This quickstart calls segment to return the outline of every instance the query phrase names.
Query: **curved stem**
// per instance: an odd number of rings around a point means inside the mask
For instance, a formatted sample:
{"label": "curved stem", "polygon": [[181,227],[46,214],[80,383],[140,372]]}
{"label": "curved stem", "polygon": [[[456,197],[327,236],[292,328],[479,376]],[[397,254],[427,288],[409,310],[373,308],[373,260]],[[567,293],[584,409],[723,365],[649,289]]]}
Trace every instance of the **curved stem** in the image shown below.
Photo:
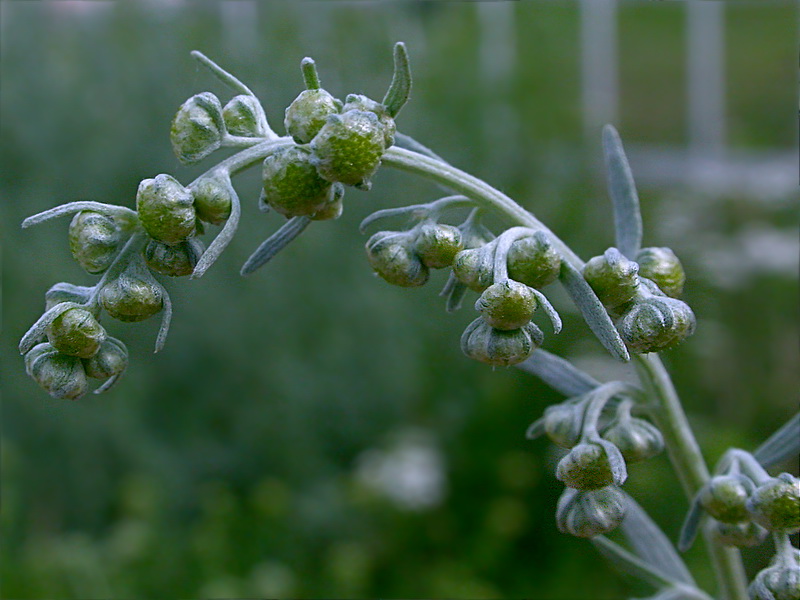
{"label": "curved stem", "polygon": [[[653,418],[663,434],[670,459],[688,499],[692,500],[709,478],[708,470],[671,380],[658,355],[652,354],[634,355],[634,364],[645,389],[651,393]],[[537,219],[507,196],[486,183],[446,163],[410,150],[392,147],[383,155],[383,164],[425,177],[465,195],[484,207],[494,209],[516,224],[546,232],[551,236],[552,243],[571,266],[580,272],[585,264],[569,247]],[[704,534],[707,548],[712,560],[721,596],[726,600],[747,600],[745,574],[738,549],[725,547],[715,542],[706,527]]]}

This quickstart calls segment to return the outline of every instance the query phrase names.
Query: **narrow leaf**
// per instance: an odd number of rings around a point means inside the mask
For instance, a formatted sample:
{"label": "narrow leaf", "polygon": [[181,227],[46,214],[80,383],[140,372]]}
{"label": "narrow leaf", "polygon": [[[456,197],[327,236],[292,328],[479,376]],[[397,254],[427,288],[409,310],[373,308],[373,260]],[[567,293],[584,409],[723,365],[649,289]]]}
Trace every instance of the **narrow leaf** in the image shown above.
{"label": "narrow leaf", "polygon": [[671,579],[658,569],[653,567],[601,534],[590,539],[598,551],[621,572],[632,576],[637,579],[648,583],[657,588],[670,587],[677,583]]}
{"label": "narrow leaf", "polygon": [[412,82],[409,60],[406,48],[404,43],[399,42],[394,45],[394,71],[392,81],[382,102],[390,116],[395,117],[408,100],[410,94]]}
{"label": "narrow leaf", "polygon": [[559,314],[546,297],[538,290],[534,288],[528,288],[533,291],[537,299],[551,322],[555,334],[560,333],[562,326],[562,322]]}
{"label": "narrow leaf", "polygon": [[754,458],[765,468],[776,465],[800,453],[800,411],[778,430],[763,443],[759,447],[753,454]]}
{"label": "narrow leaf", "polygon": [[616,445],[602,438],[597,438],[594,442],[602,446],[606,452],[614,485],[622,486],[627,478],[627,469],[625,461],[620,451]]}
{"label": "narrow leaf", "polygon": [[136,212],[126,207],[108,204],[92,201],[76,201],[54,207],[26,218],[22,223],[22,228],[26,228],[52,219],[86,210],[100,213],[112,217],[118,216],[128,218],[136,218]]}
{"label": "narrow leaf", "polygon": [[395,145],[401,148],[405,148],[447,164],[445,160],[426,146],[417,141],[412,137],[402,133],[398,132],[395,135]]}
{"label": "narrow leaf", "polygon": [[557,391],[568,397],[580,395],[590,391],[601,384],[588,374],[580,370],[567,360],[542,349],[537,349],[530,357],[523,362],[515,365],[519,368],[538,377],[548,385]]}
{"label": "narrow leaf", "polygon": [[169,330],[173,311],[170,297],[166,289],[162,286],[161,286],[163,297],[163,304],[161,324],[157,335],[154,352],[158,352],[163,349]]}
{"label": "narrow leaf", "polygon": [[642,234],[642,222],[639,205],[639,201],[630,167],[618,133],[612,125],[605,125],[602,136],[607,172],[609,194],[613,204],[617,248],[630,260],[634,260],[641,246]]}
{"label": "narrow leaf", "polygon": [[248,87],[237,78],[227,71],[222,68],[217,64],[202,53],[194,49],[190,55],[204,66],[224,84],[231,88],[235,92],[252,96],[256,96]]}
{"label": "narrow leaf", "polygon": [[625,362],[631,360],[628,351],[601,302],[579,271],[566,261],[562,261],[561,269],[559,277],[562,284],[582,314],[588,326],[602,344],[615,359]]}
{"label": "narrow leaf", "polygon": [[227,183],[231,197],[231,213],[222,229],[208,247],[197,263],[191,276],[192,280],[201,277],[219,257],[224,250],[233,238],[237,230],[241,213],[241,207],[239,198],[232,185],[228,179]]}
{"label": "narrow leaf", "polygon": [[546,433],[545,426],[545,418],[541,417],[532,423],[527,429],[525,434],[525,438],[529,440],[533,440],[537,439]]}
{"label": "narrow leaf", "polygon": [[698,496],[695,496],[688,511],[681,529],[678,542],[678,549],[682,552],[688,551],[696,537],[703,511]]}
{"label": "narrow leaf", "polygon": [[298,236],[299,236],[312,220],[308,217],[293,217],[259,246],[247,260],[240,270],[242,275],[246,275],[254,271],[268,262]]}
{"label": "narrow leaf", "polygon": [[654,521],[647,514],[627,493],[628,510],[622,524],[622,530],[627,539],[636,552],[647,564],[661,572],[672,580],[692,586],[696,585],[685,564],[667,537]]}

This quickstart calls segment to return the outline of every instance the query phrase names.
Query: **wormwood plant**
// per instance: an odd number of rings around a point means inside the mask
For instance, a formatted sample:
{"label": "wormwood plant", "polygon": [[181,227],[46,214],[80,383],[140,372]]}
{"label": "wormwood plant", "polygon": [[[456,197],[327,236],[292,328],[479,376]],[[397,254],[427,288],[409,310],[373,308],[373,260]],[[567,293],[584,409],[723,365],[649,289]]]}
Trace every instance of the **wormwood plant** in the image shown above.
{"label": "wormwood plant", "polygon": [[[130,323],[161,315],[155,350],[163,348],[173,311],[169,294],[157,276],[201,278],[234,238],[242,210],[231,178],[248,168],[261,166],[263,183],[258,209],[277,212],[287,220],[251,254],[240,271],[247,275],[265,264],[314,222],[339,218],[347,186],[366,191],[379,167],[393,167],[438,183],[445,195],[422,203],[376,211],[361,223],[361,233],[385,225],[366,240],[366,259],[384,281],[402,287],[424,286],[432,269],[448,269],[450,274],[442,293],[448,313],[459,309],[469,291],[477,292],[476,317],[462,333],[460,344],[465,356],[494,367],[513,365],[534,374],[567,397],[528,427],[527,438],[545,437],[565,450],[554,474],[565,487],[556,509],[556,523],[561,532],[589,539],[613,565],[653,586],[655,599],[707,599],[668,538],[624,490],[628,464],[647,460],[666,449],[690,505],[677,547],[685,551],[701,531],[717,577],[717,597],[732,600],[800,600],[800,552],[791,545],[789,535],[800,531],[800,479],[786,472],[773,477],[767,470],[800,451],[800,414],[795,417],[755,450],[729,449],[710,475],[659,352],[675,346],[694,333],[695,315],[680,297],[686,277],[680,261],[669,248],[642,247],[643,234],[637,194],[619,136],[611,125],[602,131],[615,228],[615,245],[585,262],[548,228],[502,192],[456,168],[396,128],[395,120],[410,96],[411,76],[406,48],[399,42],[394,49],[394,76],[381,102],[356,93],[339,100],[322,87],[313,59],[304,58],[301,65],[305,88],[284,112],[285,137],[274,132],[258,99],[247,86],[199,52],[192,55],[234,93],[225,104],[209,91],[192,96],[178,109],[169,132],[175,153],[183,164],[197,163],[223,147],[236,150],[186,186],[167,173],[140,182],[134,208],[86,201],[68,203],[29,217],[22,227],[73,214],[68,233],[71,254],[88,273],[101,276],[92,287],[58,282],[45,293],[45,311],[19,342],[27,373],[53,398],[78,399],[98,380],[94,394],[108,391],[126,371],[129,356],[124,342],[106,334],[102,316]],[[565,360],[541,349],[546,334],[532,321],[538,310],[544,313],[554,336],[562,329],[561,318],[542,290],[560,284],[582,314],[591,332],[614,359],[634,363],[640,383],[599,382]],[[737,548],[761,544],[770,534],[776,550],[772,563],[747,584]],[[508,223],[506,230],[492,231],[483,221],[491,213]],[[206,248],[200,237],[216,225],[221,227]],[[620,527],[628,547],[605,536]],[[390,229],[384,224],[406,220],[406,228]]]}

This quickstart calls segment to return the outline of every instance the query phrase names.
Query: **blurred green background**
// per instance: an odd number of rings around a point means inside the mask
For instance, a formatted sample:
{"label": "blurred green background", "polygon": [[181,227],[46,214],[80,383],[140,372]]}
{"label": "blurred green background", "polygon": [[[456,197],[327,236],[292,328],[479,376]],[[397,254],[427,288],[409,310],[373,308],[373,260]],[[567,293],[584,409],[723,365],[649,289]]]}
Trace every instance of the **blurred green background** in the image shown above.
{"label": "blurred green background", "polygon": [[[496,371],[462,357],[457,340],[473,317],[470,296],[460,312],[448,316],[437,293],[446,278],[438,272],[424,289],[398,290],[372,276],[356,224],[374,209],[433,200],[438,189],[387,168],[379,173],[370,193],[348,190],[343,218],[315,225],[266,268],[245,279],[238,275],[240,264],[282,219],[257,213],[258,168],[238,179],[245,215],[236,240],[201,281],[168,281],[176,311],[169,340],[160,355],[151,354],[157,324],[104,323],[131,350],[131,368],[114,391],[71,403],[51,400],[25,374],[15,344],[41,312],[44,292],[55,282],[93,283],[68,254],[65,219],[22,232],[17,225],[25,216],[73,199],[90,199],[132,206],[138,181],[166,171],[187,184],[206,167],[181,167],[171,153],[167,134],[174,110],[191,94],[209,89],[225,99],[227,92],[189,58],[198,48],[242,79],[258,94],[279,133],[284,109],[301,89],[299,62],[307,54],[316,58],[324,86],[339,97],[354,91],[381,98],[390,79],[392,42],[407,41],[416,80],[412,98],[398,119],[400,128],[468,172],[484,178],[531,210],[587,259],[613,243],[597,126],[587,120],[582,98],[581,5],[571,2],[164,2],[2,2],[0,73],[0,202],[3,251],[1,594],[5,598],[227,598],[231,597],[618,598],[639,591],[613,574],[589,544],[557,533],[553,514],[561,487],[552,474],[557,454],[544,442],[525,441],[526,426],[561,397],[533,378],[513,369]],[[669,245],[681,256],[689,274],[686,297],[700,319],[694,339],[665,355],[709,462],[731,445],[752,448],[796,411],[798,386],[796,86],[797,5],[789,2],[736,3],[723,6],[725,154],[753,168],[753,189],[744,185],[694,186],[667,162],[639,181],[648,245]],[[691,137],[687,114],[687,4],[630,2],[620,4],[615,38],[619,52],[619,127],[635,172],[652,171],[652,149],[670,148],[665,156],[685,157]],[[632,468],[627,487],[674,538],[687,506],[665,457]],[[549,294],[567,322],[562,335],[547,334],[544,348],[570,358],[601,379],[631,376],[628,369],[605,357],[559,289]],[[700,544],[686,558],[702,584],[712,581]],[[766,562],[768,546],[745,553],[750,573]]]}

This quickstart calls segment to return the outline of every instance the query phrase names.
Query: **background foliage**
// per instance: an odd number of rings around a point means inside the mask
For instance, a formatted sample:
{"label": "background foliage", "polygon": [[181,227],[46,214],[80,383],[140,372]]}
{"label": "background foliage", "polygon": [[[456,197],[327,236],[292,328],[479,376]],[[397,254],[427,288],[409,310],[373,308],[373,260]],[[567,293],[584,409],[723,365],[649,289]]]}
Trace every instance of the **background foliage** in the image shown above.
{"label": "background foliage", "polygon": [[[246,82],[262,98],[273,126],[281,132],[282,111],[301,89],[300,58],[315,56],[325,86],[337,95],[360,91],[380,98],[391,75],[391,43],[406,40],[416,78],[412,99],[399,118],[400,127],[460,167],[496,185],[535,213],[587,259],[611,244],[611,220],[599,163],[600,139],[582,128],[579,69],[579,6],[570,2],[514,3],[507,76],[498,83],[480,69],[479,40],[490,11],[508,7],[467,2],[308,2],[242,3],[2,2],[0,129],[3,267],[2,527],[0,573],[4,598],[354,597],[575,598],[591,580],[594,598],[618,598],[628,591],[589,545],[556,533],[553,514],[560,488],[552,474],[556,454],[542,442],[525,442],[524,430],[558,395],[522,372],[491,369],[463,358],[457,341],[473,310],[446,315],[437,294],[442,275],[420,290],[397,290],[372,276],[356,224],[373,209],[433,199],[436,189],[395,172],[380,172],[371,193],[349,190],[342,219],[313,226],[268,268],[244,280],[237,273],[245,257],[281,220],[257,212],[258,173],[238,179],[246,215],[235,243],[201,281],[169,281],[177,313],[164,352],[152,356],[156,324],[105,323],[131,349],[132,367],[114,392],[69,403],[52,401],[25,377],[16,341],[40,313],[45,290],[56,281],[90,282],[68,254],[65,220],[23,232],[17,226],[25,216],[75,198],[132,205],[138,180],[168,171],[187,184],[202,168],[181,168],[168,147],[168,125],[178,105],[193,92],[222,90],[190,60],[189,50],[200,49]],[[730,445],[752,448],[793,413],[798,389],[796,195],[698,194],[678,181],[662,189],[640,184],[648,245],[670,245],[683,259],[690,277],[686,295],[700,320],[694,339],[666,355],[708,460],[713,461]],[[728,138],[732,151],[774,153],[796,150],[796,4],[733,3],[725,8]],[[621,135],[627,145],[668,143],[686,149],[684,7],[683,3],[623,3],[619,15]],[[632,472],[628,488],[674,538],[686,504],[663,456]],[[607,360],[556,289],[554,301],[566,318],[565,333],[547,338],[545,348],[568,356],[604,380],[628,372]],[[687,559],[708,583],[701,549]],[[752,572],[766,560],[762,549],[746,555]]]}

